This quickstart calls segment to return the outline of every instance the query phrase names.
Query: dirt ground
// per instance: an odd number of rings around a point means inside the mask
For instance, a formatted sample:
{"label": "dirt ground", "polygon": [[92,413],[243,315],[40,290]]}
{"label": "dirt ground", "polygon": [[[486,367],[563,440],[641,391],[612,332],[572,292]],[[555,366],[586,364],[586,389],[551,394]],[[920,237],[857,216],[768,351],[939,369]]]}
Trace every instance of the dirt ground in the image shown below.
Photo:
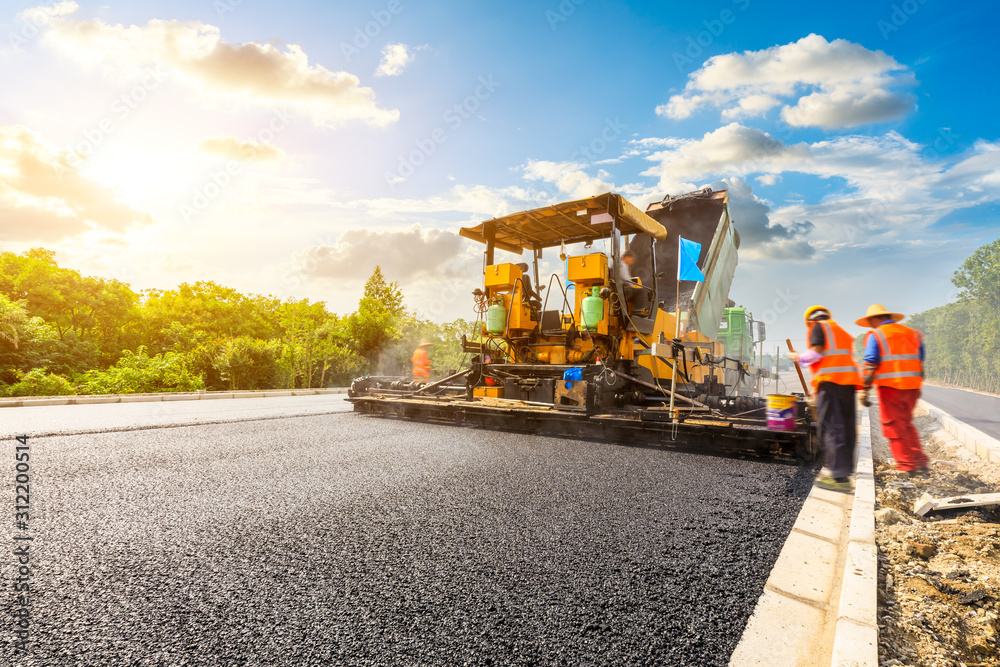
{"label": "dirt ground", "polygon": [[917,667],[1000,667],[998,640],[1000,605],[1000,510],[996,507],[965,510],[949,510],[920,517],[913,512],[914,502],[925,492],[935,497],[1000,492],[1000,466],[992,465],[966,450],[927,413],[919,410],[915,421],[925,443],[924,448],[931,460],[931,477],[908,479],[896,471],[887,444],[878,427],[878,407],[872,407],[871,415],[876,487],[876,540],[879,552],[878,594],[879,660],[882,667],[902,665]]}

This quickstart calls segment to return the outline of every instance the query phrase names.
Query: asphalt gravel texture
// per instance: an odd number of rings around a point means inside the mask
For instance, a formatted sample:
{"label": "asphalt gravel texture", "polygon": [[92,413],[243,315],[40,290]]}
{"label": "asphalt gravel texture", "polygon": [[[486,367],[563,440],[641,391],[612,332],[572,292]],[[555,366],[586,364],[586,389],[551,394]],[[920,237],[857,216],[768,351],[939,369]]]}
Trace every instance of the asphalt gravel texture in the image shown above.
{"label": "asphalt gravel texture", "polygon": [[[811,484],[813,470],[775,461],[716,457],[655,448],[578,441],[342,414],[31,439],[31,524],[27,532],[9,529],[0,575],[8,610],[1,632],[0,665],[231,665],[726,665]],[[29,654],[15,650],[13,535],[32,535]],[[0,472],[14,481],[12,456]]]}

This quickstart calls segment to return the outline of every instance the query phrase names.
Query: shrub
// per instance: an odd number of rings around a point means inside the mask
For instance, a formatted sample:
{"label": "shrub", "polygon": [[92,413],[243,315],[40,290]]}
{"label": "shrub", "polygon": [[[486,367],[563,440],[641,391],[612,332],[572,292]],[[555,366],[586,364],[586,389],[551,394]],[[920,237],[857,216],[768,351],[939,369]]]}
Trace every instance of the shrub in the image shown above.
{"label": "shrub", "polygon": [[172,352],[163,353],[150,357],[143,346],[136,352],[126,351],[116,364],[104,371],[91,370],[79,377],[77,389],[80,393],[96,394],[113,393],[148,393],[172,391],[191,391],[205,388],[201,377],[190,372],[182,355]]}
{"label": "shrub", "polygon": [[37,368],[27,372],[18,372],[19,381],[2,389],[2,395],[16,397],[30,396],[41,396],[68,395],[76,393],[71,383],[65,378],[59,375],[47,372],[47,369]]}

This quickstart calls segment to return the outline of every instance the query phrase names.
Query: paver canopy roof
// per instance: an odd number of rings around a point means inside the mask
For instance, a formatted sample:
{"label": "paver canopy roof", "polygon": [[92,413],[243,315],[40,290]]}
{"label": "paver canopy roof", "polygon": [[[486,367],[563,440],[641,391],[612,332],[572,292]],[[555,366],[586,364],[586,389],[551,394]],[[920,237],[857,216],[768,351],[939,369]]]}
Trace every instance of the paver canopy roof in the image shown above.
{"label": "paver canopy roof", "polygon": [[534,250],[543,248],[607,238],[611,236],[614,227],[622,234],[645,233],[661,241],[668,235],[664,226],[634,206],[619,194],[606,193],[588,198],[520,212],[486,221],[474,227],[460,229],[460,236],[483,243],[488,243],[491,230],[497,248],[520,254],[523,249]]}

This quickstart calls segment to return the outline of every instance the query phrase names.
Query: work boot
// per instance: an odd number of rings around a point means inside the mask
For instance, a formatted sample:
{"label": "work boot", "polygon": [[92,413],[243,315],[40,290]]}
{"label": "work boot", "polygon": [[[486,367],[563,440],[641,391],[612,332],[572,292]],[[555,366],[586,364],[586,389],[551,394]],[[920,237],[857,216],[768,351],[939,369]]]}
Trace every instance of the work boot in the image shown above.
{"label": "work boot", "polygon": [[852,485],[849,477],[841,477],[835,478],[830,475],[820,474],[814,482],[814,485],[820,488],[843,493],[849,493],[853,491]]}

